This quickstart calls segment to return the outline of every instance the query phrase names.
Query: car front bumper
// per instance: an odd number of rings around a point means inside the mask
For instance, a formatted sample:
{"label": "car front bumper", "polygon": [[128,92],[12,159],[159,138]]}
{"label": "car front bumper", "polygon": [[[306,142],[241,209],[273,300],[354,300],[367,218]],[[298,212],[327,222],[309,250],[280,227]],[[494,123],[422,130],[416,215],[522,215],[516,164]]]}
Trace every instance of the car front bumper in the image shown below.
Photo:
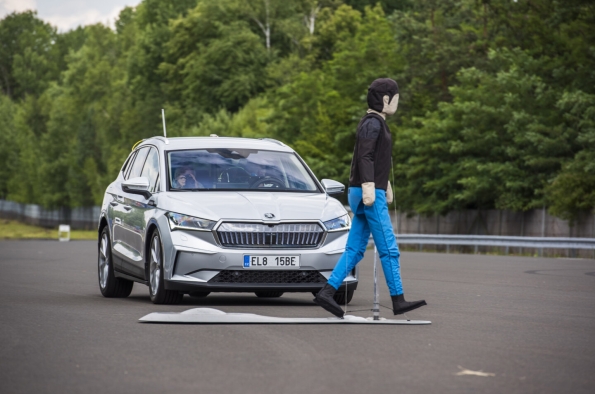
{"label": "car front bumper", "polygon": [[[281,284],[259,283],[232,283],[228,284],[218,283],[214,284],[210,283],[202,283],[174,280],[165,280],[165,288],[168,290],[173,290],[186,293],[203,291],[210,292],[246,292],[269,291],[298,292],[316,292],[322,288],[325,284]],[[357,279],[352,281],[344,282],[337,291],[343,291],[347,288],[348,291],[353,291],[357,289],[358,283]]]}
{"label": "car front bumper", "polygon": [[[314,248],[286,249],[264,248],[228,248],[220,246],[211,232],[170,230],[166,228],[164,238],[167,257],[166,262],[165,289],[183,292],[201,291],[220,292],[243,292],[266,291],[301,292],[314,292],[319,290],[326,282],[345,248],[348,232],[328,232],[320,247]],[[274,269],[257,270],[243,267],[244,255],[300,256],[300,267],[295,269]],[[258,278],[239,279],[243,283],[221,280],[220,273],[233,274],[244,277],[247,272],[254,273],[259,272]],[[356,290],[358,282],[358,269],[356,268],[348,276],[339,290],[344,290],[346,284],[350,290]],[[279,284],[279,278],[271,279],[275,273],[292,278]],[[290,275],[284,275],[290,271]]]}

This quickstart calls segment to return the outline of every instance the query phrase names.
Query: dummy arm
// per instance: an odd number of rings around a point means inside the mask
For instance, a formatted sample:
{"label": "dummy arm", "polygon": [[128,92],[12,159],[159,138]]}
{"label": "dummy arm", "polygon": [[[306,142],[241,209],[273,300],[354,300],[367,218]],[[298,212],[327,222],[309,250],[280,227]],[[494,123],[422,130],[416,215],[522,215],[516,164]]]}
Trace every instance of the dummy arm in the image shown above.
{"label": "dummy arm", "polygon": [[394,196],[393,195],[392,185],[391,184],[389,180],[388,183],[386,194],[386,199],[388,204],[391,204],[393,201]]}
{"label": "dummy arm", "polygon": [[370,119],[363,126],[358,139],[358,161],[359,161],[358,165],[362,182],[363,201],[366,206],[370,206],[374,204],[375,199],[374,164],[375,149],[378,137],[381,131],[381,126],[378,120]]}

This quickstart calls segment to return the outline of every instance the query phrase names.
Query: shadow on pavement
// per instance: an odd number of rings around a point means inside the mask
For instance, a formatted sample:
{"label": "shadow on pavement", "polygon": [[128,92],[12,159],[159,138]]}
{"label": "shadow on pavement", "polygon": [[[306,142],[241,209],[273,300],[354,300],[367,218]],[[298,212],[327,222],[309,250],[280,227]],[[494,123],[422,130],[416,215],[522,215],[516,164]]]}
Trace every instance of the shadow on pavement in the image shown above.
{"label": "shadow on pavement", "polygon": [[[307,300],[291,298],[291,295],[285,295],[279,298],[266,299],[264,298],[259,298],[252,294],[248,293],[235,295],[213,294],[203,298],[197,298],[186,296],[183,299],[181,305],[206,306],[293,306],[318,307],[314,302]],[[151,304],[149,296],[137,295],[132,295],[127,298],[130,302]]]}

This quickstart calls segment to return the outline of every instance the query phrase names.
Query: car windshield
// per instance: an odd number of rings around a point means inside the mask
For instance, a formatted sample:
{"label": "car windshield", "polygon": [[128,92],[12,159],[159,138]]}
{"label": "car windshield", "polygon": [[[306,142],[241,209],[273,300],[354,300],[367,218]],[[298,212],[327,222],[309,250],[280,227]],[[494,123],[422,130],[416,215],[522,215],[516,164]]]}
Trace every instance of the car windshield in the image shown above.
{"label": "car windshield", "polygon": [[268,191],[312,192],[318,190],[314,180],[298,157],[294,153],[247,149],[209,149],[174,151],[168,152],[169,174],[169,182],[170,190],[180,191],[195,190],[203,190]]}

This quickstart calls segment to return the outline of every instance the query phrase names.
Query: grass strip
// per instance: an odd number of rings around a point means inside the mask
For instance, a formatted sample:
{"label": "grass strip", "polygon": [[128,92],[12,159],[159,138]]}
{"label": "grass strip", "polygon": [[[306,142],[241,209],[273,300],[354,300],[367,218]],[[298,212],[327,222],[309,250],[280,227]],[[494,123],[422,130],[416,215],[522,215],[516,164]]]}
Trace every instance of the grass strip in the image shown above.
{"label": "grass strip", "polygon": [[[58,228],[50,229],[42,227],[25,224],[14,220],[8,220],[0,219],[0,239],[49,239],[58,240]],[[71,230],[70,235],[70,240],[97,240],[98,236],[96,230]]]}

